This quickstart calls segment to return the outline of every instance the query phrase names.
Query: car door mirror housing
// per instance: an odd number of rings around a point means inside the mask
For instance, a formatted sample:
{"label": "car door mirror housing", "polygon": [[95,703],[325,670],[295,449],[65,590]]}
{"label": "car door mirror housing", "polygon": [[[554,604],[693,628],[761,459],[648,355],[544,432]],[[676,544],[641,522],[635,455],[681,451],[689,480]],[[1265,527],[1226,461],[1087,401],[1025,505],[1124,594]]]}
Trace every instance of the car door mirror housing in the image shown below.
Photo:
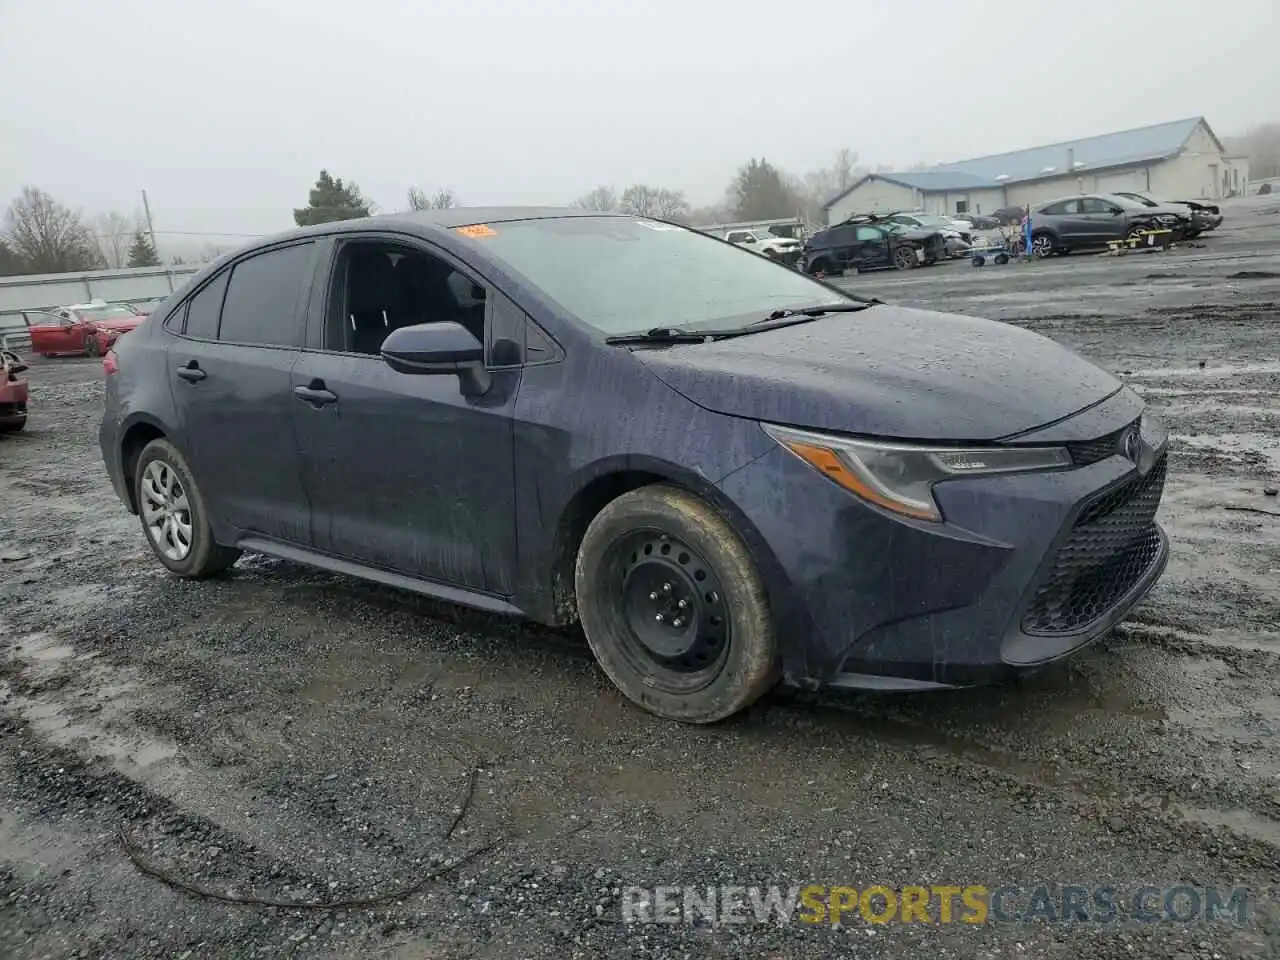
{"label": "car door mirror housing", "polygon": [[484,347],[469,330],[457,322],[445,321],[406,326],[392,331],[382,343],[381,356],[385,363],[398,373],[415,375],[458,374],[464,395],[481,395],[488,391],[490,377],[484,366]]}
{"label": "car door mirror housing", "polygon": [[390,367],[400,373],[413,374],[451,374],[483,363],[484,354],[483,345],[460,323],[449,321],[419,324],[396,329],[387,336],[381,347],[381,356]]}

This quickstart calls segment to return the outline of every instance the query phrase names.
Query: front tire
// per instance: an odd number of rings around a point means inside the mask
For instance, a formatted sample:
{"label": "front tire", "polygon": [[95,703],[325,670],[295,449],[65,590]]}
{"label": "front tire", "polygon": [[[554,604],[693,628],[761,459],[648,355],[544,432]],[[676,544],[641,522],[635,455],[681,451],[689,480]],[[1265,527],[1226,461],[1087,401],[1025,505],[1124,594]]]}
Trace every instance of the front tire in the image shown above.
{"label": "front tire", "polygon": [[626,493],[607,505],[590,523],[578,553],[574,575],[579,615],[591,649],[604,672],[626,697],[657,716],[688,723],[706,724],[719,721],[749,706],[776,683],[779,675],[773,624],[763,582],[746,546],[727,520],[706,502],[675,486],[654,485]]}
{"label": "front tire", "polygon": [[209,524],[205,503],[187,464],[175,446],[166,439],[156,439],[147,444],[138,458],[134,480],[135,497],[144,534],[156,557],[172,573],[182,578],[201,579],[215,575],[231,567],[238,560],[241,551],[216,544]]}
{"label": "front tire", "polygon": [[1052,256],[1056,248],[1053,236],[1047,233],[1033,234],[1032,241],[1032,253],[1036,258],[1044,259]]}
{"label": "front tire", "polygon": [[88,335],[85,339],[84,349],[88,357],[92,358],[96,358],[100,357],[102,353],[100,344],[96,335]]}

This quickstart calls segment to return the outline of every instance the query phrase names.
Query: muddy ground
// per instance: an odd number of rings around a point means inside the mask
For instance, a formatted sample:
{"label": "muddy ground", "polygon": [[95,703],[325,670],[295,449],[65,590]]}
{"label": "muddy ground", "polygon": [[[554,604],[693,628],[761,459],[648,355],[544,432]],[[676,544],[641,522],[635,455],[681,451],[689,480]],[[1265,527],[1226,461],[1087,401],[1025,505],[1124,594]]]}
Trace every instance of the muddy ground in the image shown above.
{"label": "muddy ground", "polygon": [[[887,299],[1015,321],[1080,350],[1126,378],[1165,413],[1173,434],[1170,477],[1161,517],[1174,542],[1169,570],[1147,601],[1108,639],[1074,659],[1009,687],[906,697],[772,695],[745,716],[708,730],[658,721],[626,704],[596,669],[579,633],[537,629],[261,557],[246,557],[228,578],[194,585],[164,575],[107,484],[96,447],[102,372],[94,361],[32,362],[29,431],[0,444],[0,956],[533,958],[870,957],[1198,958],[1280,955],[1280,740],[1280,500],[1263,493],[1280,481],[1280,204],[1251,200],[1228,208],[1229,224],[1195,249],[1118,258],[1083,256],[976,270],[963,263],[847,281]],[[1044,884],[1250,887],[1252,924],[890,926],[639,926],[620,923],[620,890],[630,884]],[[387,897],[375,905],[322,911],[234,904],[180,892],[135,867],[125,843],[144,864],[213,893],[293,903]],[[438,877],[438,863],[479,850],[475,858]]]}

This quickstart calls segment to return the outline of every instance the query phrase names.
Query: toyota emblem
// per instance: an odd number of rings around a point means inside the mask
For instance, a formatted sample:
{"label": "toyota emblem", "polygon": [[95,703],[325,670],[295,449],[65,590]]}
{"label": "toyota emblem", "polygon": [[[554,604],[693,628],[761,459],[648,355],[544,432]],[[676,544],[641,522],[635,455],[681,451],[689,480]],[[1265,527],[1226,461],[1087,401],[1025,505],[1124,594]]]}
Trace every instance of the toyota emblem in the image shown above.
{"label": "toyota emblem", "polygon": [[1136,429],[1130,428],[1124,432],[1121,438],[1120,445],[1120,450],[1124,457],[1136,463],[1139,455],[1139,437]]}

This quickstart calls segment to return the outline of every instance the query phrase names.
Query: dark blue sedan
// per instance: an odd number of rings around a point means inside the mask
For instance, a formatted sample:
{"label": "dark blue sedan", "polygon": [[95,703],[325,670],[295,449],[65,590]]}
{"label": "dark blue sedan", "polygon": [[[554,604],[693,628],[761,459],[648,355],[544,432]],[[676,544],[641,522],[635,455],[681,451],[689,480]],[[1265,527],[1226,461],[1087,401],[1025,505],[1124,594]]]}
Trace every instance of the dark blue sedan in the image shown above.
{"label": "dark blue sedan", "polygon": [[921,689],[992,682],[1064,656],[1108,630],[1146,593],[1166,565],[1168,542],[1155,520],[1166,473],[1166,433],[1136,394],[1095,365],[1037,335],[1007,324],[865,301],[718,239],[650,218],[529,208],[437,211],[324,224],[254,244],[206,268],[106,356],[106,408],[99,439],[110,478],[163,566],[182,578],[222,573],[245,549],[552,625],[579,621],[602,668],[627,697],[664,718],[711,723],[746,707],[779,680],[806,688]]}

